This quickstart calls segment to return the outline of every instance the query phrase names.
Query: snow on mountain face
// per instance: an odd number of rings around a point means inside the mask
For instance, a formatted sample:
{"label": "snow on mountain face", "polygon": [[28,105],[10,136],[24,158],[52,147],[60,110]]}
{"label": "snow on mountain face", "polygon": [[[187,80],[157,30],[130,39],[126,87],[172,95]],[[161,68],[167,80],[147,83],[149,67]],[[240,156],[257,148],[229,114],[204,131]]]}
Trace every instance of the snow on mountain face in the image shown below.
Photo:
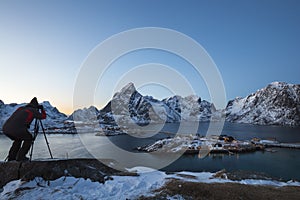
{"label": "snow on mountain face", "polygon": [[[60,128],[64,127],[64,121],[66,120],[67,116],[64,114],[59,112],[56,107],[54,107],[47,101],[45,101],[41,103],[43,106],[47,114],[47,118],[46,119],[42,121],[45,128]],[[26,103],[18,104],[13,103],[11,104],[4,104],[0,99],[0,130],[2,130],[2,127],[5,122],[12,114],[15,111],[20,107],[26,105]]]}
{"label": "snow on mountain face", "polygon": [[114,120],[119,124],[135,123],[141,125],[145,125],[151,122],[157,123],[172,122],[178,122],[182,120],[187,121],[206,121],[210,119],[213,109],[214,108],[212,104],[206,101],[201,101],[201,98],[194,95],[186,97],[175,96],[165,99],[161,101],[154,98],[150,96],[144,96],[137,92],[133,84],[129,83],[119,92],[115,94],[113,98],[100,112],[99,118],[104,122],[114,122]]}
{"label": "snow on mountain face", "polygon": [[236,98],[228,102],[226,109],[226,120],[231,122],[246,123],[250,123],[264,125],[283,125],[300,126],[300,85],[296,85],[279,82],[273,82],[266,87],[244,98]]}
{"label": "snow on mountain face", "polygon": [[45,101],[41,103],[46,111],[47,117],[46,119],[42,121],[46,129],[47,128],[62,128],[65,126],[64,123],[64,122],[67,118],[68,117],[64,114],[60,112],[59,112],[57,108],[52,106],[49,101]]}
{"label": "snow on mountain face", "polygon": [[2,127],[7,119],[8,119],[15,110],[22,106],[27,105],[25,104],[14,104],[16,103],[8,104],[4,104],[2,100],[0,103],[0,130],[2,130]]}
{"label": "snow on mountain face", "polygon": [[166,99],[163,100],[171,109],[176,111],[181,117],[181,120],[186,121],[209,121],[212,114],[215,110],[214,105],[206,101],[205,100],[201,101],[201,98],[195,95],[189,95],[191,96],[184,97],[176,96]]}
{"label": "snow on mountain face", "polygon": [[120,92],[116,93],[113,98],[108,104],[105,108],[100,111],[101,115],[100,118],[107,122],[107,120],[111,121],[115,121],[119,124],[127,125],[125,124],[135,123],[141,125],[146,125],[152,121],[159,122],[163,122],[164,110],[165,105],[161,102],[148,96],[143,96],[138,92],[136,90],[133,84],[130,83],[123,88],[122,88]]}
{"label": "snow on mountain face", "polygon": [[99,115],[99,111],[96,107],[92,106],[88,107],[90,108],[79,109],[73,112],[68,118],[68,120],[80,121],[85,122],[97,121],[97,116]]}

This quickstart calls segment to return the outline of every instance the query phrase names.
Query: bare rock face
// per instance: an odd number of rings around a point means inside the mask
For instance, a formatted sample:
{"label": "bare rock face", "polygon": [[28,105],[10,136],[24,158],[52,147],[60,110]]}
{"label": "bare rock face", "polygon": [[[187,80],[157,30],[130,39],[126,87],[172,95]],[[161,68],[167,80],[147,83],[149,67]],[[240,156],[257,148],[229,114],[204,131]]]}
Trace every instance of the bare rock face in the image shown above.
{"label": "bare rock face", "polygon": [[26,181],[32,180],[36,177],[40,177],[46,180],[53,180],[57,179],[61,177],[70,176],[77,178],[84,178],[103,183],[107,180],[112,179],[110,176],[113,175],[135,175],[137,174],[118,171],[114,169],[107,166],[99,161],[95,159],[71,159],[67,160],[55,160],[43,161],[21,162],[15,162],[17,161],[9,162],[0,162],[0,188],[12,180],[16,180],[20,179]]}

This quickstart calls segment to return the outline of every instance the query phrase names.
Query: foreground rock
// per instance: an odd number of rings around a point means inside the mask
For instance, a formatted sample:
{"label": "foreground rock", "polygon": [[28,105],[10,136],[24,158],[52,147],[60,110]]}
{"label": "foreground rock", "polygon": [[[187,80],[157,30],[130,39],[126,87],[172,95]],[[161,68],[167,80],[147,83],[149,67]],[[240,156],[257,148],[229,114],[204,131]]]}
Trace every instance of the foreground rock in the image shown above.
{"label": "foreground rock", "polygon": [[[222,170],[215,173],[203,172],[199,173],[185,172],[166,173],[159,171],[153,171],[146,173],[145,168],[140,168],[130,169],[137,171],[138,176],[119,176],[122,175],[137,175],[133,173],[120,172],[110,168],[96,160],[90,159],[78,159],[74,160],[57,160],[45,161],[0,163],[1,180],[1,184],[10,180],[19,179],[27,181],[12,181],[0,189],[0,199],[102,199],[262,199],[298,199],[300,192],[299,188],[300,183],[296,181],[280,182],[269,180],[247,180],[248,175],[243,173],[243,179],[240,181],[231,181],[232,174]],[[116,163],[111,160],[100,160],[108,165],[115,165]],[[82,178],[88,178],[94,181],[105,182],[105,184],[83,180]],[[239,174],[235,174],[234,179],[241,178]],[[79,179],[73,178],[78,176]],[[117,175],[111,177],[110,175]],[[54,181],[48,181],[55,179]],[[37,178],[42,177],[43,179]],[[32,181],[28,180],[35,179]]]}
{"label": "foreground rock", "polygon": [[20,179],[26,181],[32,180],[36,177],[41,177],[45,180],[54,180],[66,176],[70,176],[78,178],[84,178],[103,183],[107,180],[112,178],[109,176],[116,175],[137,175],[134,173],[121,172],[107,166],[114,161],[110,160],[105,160],[106,165],[95,159],[69,159],[67,160],[55,160],[43,161],[21,162],[4,162],[0,163],[0,188],[12,180],[16,180]]}

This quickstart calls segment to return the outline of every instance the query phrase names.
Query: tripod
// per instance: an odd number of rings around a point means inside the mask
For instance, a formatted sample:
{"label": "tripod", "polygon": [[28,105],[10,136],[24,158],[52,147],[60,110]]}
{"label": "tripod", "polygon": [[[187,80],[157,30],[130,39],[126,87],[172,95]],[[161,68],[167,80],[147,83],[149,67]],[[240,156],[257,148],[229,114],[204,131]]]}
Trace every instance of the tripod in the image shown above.
{"label": "tripod", "polygon": [[32,159],[33,149],[35,140],[39,132],[39,127],[43,128],[42,129],[43,134],[47,145],[48,149],[51,159],[53,159],[52,153],[50,149],[49,143],[46,136],[45,130],[43,126],[42,121],[40,119],[36,119],[35,122],[34,128],[34,132],[31,148],[30,154],[30,158],[29,161],[33,160]]}

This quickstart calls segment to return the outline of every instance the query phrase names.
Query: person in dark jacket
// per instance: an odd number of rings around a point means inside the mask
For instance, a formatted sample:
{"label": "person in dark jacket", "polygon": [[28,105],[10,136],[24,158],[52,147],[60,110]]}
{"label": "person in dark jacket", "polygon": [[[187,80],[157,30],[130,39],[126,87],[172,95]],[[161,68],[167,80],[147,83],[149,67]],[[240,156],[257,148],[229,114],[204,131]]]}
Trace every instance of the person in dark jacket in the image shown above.
{"label": "person in dark jacket", "polygon": [[9,151],[8,161],[12,161],[15,160],[20,161],[29,160],[26,156],[31,146],[33,138],[31,133],[28,130],[34,118],[39,119],[46,119],[46,113],[42,105],[39,105],[36,97],[34,97],[28,105],[18,108],[3,125],[3,133],[11,139],[13,143]]}

